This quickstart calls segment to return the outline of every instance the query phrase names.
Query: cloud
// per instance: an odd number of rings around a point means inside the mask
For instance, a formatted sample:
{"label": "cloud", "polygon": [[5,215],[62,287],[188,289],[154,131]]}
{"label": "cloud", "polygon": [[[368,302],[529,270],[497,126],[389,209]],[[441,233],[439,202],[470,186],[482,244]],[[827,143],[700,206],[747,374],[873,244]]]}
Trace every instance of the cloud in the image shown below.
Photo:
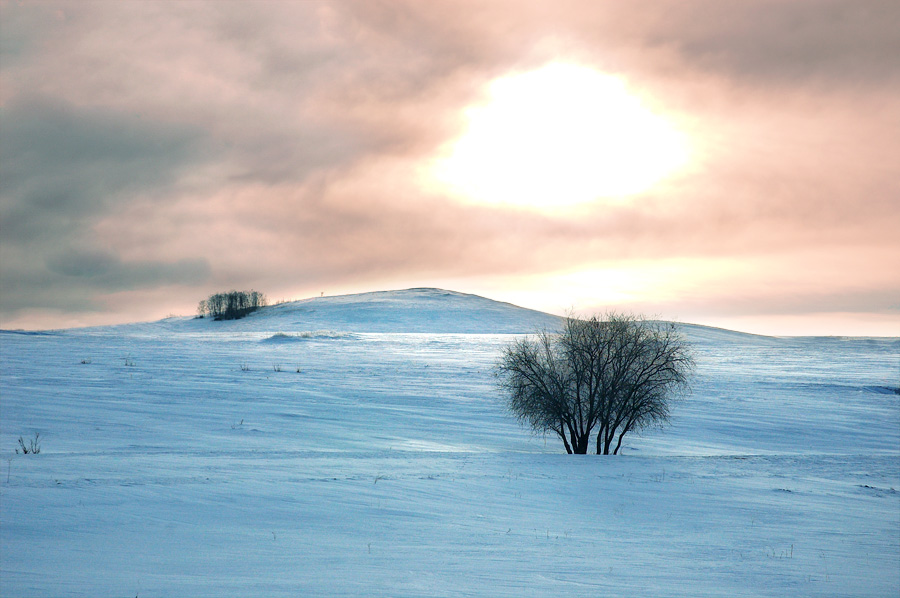
{"label": "cloud", "polygon": [[670,2],[666,10],[658,12],[655,26],[650,29],[655,44],[672,45],[686,61],[702,68],[723,73],[730,79],[759,86],[776,84],[795,88],[799,85],[816,84],[827,86],[842,86],[850,84],[895,85],[900,77],[900,69],[895,58],[900,52],[900,44],[896,32],[900,24],[900,13],[895,2],[888,0],[831,0],[811,2],[783,2],[776,0],[757,2],[722,2],[704,0],[690,3]]}
{"label": "cloud", "polygon": [[0,209],[0,227],[4,232],[0,245],[4,259],[2,309],[13,313],[30,307],[88,308],[90,294],[135,286],[194,283],[208,275],[209,264],[187,258],[170,263],[144,259],[126,263],[95,240],[94,223],[140,197],[163,202],[181,172],[205,158],[198,132],[185,127],[143,122],[138,117],[104,110],[78,108],[65,103],[40,97],[22,97],[0,109],[0,121],[5,141],[0,147],[0,178],[3,182]]}
{"label": "cloud", "polygon": [[[894,158],[900,151],[896,31],[900,14],[893,2],[865,1],[726,3],[703,0],[646,4],[560,1],[550,2],[280,2],[260,8],[240,3],[190,2],[3,4],[0,172],[0,213],[4,318],[32,307],[112,311],[133,319],[149,312],[123,312],[125,301],[147,311],[161,288],[179,286],[189,309],[207,292],[250,285],[276,295],[389,284],[393,281],[534,277],[637,260],[730,260],[735,266],[762,259],[768,266],[732,283],[761,310],[797,306],[870,309],[897,285],[875,285],[868,272],[888,269],[900,246],[892,229],[900,216]],[[576,214],[545,214],[460,203],[427,176],[428,163],[466,127],[465,107],[485,101],[487,84],[498,77],[535,68],[552,61],[571,61],[622,77],[630,91],[685,132],[692,142],[692,168],[639,197],[591,205]],[[797,302],[771,282],[808,250],[834,263],[830,286]],[[696,298],[697,310],[721,309]],[[688,276],[705,281],[699,268]]]}
{"label": "cloud", "polygon": [[76,255],[53,255],[42,265],[23,260],[12,263],[4,273],[4,278],[17,281],[3,290],[3,300],[11,316],[34,310],[53,310],[59,312],[88,312],[101,311],[106,305],[101,298],[112,293],[134,290],[144,290],[177,286],[189,287],[208,279],[211,270],[205,260],[186,258],[170,263],[150,260],[124,262],[112,256]]}

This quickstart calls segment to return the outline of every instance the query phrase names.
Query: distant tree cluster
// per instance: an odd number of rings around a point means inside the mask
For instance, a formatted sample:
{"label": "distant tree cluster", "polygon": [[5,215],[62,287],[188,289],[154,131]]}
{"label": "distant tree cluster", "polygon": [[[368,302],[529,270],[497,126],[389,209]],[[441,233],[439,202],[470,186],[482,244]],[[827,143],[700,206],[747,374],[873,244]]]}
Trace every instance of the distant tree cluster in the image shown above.
{"label": "distant tree cluster", "polygon": [[216,293],[201,301],[198,306],[198,317],[210,317],[216,320],[229,320],[242,318],[256,310],[267,305],[267,300],[265,294],[253,290],[247,291],[232,291],[222,293]]}
{"label": "distant tree cluster", "polygon": [[671,323],[656,322],[633,316],[612,313],[600,318],[581,319],[567,318],[563,331],[557,334],[546,332],[516,341],[505,349],[498,366],[498,371],[509,409],[518,419],[540,433],[553,432],[561,438],[568,453],[587,454],[593,438],[597,454],[617,454],[627,433],[667,422],[669,415],[670,400],[675,394],[688,389],[688,380],[694,364],[689,348]]}

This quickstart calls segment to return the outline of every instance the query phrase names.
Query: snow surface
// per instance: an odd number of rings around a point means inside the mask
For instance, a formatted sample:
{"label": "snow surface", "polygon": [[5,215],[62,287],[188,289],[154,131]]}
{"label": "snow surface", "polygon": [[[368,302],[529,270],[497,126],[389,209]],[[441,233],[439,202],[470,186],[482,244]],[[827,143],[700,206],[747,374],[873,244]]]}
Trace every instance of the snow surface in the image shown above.
{"label": "snow surface", "polygon": [[[179,318],[153,323],[40,333],[0,332],[0,591],[1,596],[691,596],[897,596],[900,591],[900,400],[900,338],[773,338],[683,324],[698,353],[694,395],[676,405],[671,428],[629,438],[620,457],[566,456],[558,440],[533,436],[506,414],[491,372],[501,348],[519,333],[559,324],[556,317],[449,291],[419,290],[321,298],[276,306],[231,323]],[[41,433],[41,454],[15,455],[16,439]]]}

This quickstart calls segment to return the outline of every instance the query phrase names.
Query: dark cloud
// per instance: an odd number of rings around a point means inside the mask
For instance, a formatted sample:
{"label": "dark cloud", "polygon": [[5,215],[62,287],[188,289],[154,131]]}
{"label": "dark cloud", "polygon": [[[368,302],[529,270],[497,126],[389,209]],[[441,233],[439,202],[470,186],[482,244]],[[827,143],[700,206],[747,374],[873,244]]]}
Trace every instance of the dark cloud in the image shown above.
{"label": "dark cloud", "polygon": [[107,210],[133,195],[170,186],[182,171],[203,158],[199,132],[185,126],[143,121],[141,117],[98,108],[79,108],[50,98],[25,96],[0,109],[0,126],[5,140],[0,149],[5,218],[17,218],[9,228],[21,233],[24,227],[29,236],[42,233],[42,217],[64,217],[77,222],[88,216]]}
{"label": "dark cloud", "polygon": [[3,297],[4,307],[12,314],[36,310],[54,310],[60,312],[97,312],[105,307],[102,297],[114,293],[170,287],[192,287],[210,277],[210,265],[204,260],[187,258],[168,263],[150,260],[123,261],[114,256],[89,252],[70,255],[53,255],[43,264],[38,261],[21,260],[4,268],[4,282]]}
{"label": "dark cloud", "polygon": [[900,83],[900,65],[896,59],[900,52],[900,11],[894,0],[836,0],[785,2],[778,0],[746,2],[718,2],[714,0],[701,0],[692,2],[669,2],[665,10],[655,13],[656,23],[649,38],[654,44],[675,47],[689,63],[725,73],[731,79],[765,85],[774,82],[792,87],[816,82],[828,85],[845,85],[849,83],[868,83],[880,86]]}
{"label": "dark cloud", "polygon": [[190,285],[202,281],[209,276],[209,266],[205,260],[185,258],[172,263],[164,263],[152,261],[136,261],[124,262],[112,252],[90,249],[85,251],[72,251],[50,256],[45,262],[51,276],[62,275],[72,282],[80,281],[84,284],[106,291],[117,291],[161,285],[174,284]]}
{"label": "dark cloud", "polygon": [[190,259],[170,263],[148,260],[125,262],[94,239],[93,224],[139,198],[151,197],[161,203],[176,185],[179,175],[205,158],[199,134],[188,127],[144,122],[140,117],[107,110],[77,108],[62,102],[40,97],[22,97],[0,109],[3,142],[0,146],[0,227],[4,231],[0,246],[4,260],[2,310],[13,313],[30,307],[88,307],[90,300],[70,297],[152,285],[193,283],[208,276],[209,265]]}

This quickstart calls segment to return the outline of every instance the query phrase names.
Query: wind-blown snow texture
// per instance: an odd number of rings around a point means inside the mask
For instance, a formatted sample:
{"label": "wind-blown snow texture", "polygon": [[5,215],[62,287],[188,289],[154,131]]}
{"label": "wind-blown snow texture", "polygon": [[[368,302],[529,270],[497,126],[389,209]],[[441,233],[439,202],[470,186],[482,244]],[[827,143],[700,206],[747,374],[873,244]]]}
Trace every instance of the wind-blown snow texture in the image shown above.
{"label": "wind-blown snow texture", "polygon": [[[557,440],[532,436],[506,415],[490,372],[502,347],[517,333],[558,325],[558,318],[473,296],[430,289],[317,299],[271,307],[234,323],[178,318],[155,323],[41,333],[0,332],[0,452],[0,596],[589,596],[896,596],[900,587],[900,400],[900,339],[770,338],[684,325],[697,350],[698,370],[693,396],[677,405],[671,428],[628,439],[622,457],[566,456]],[[14,455],[17,438],[42,434],[40,455]]]}

